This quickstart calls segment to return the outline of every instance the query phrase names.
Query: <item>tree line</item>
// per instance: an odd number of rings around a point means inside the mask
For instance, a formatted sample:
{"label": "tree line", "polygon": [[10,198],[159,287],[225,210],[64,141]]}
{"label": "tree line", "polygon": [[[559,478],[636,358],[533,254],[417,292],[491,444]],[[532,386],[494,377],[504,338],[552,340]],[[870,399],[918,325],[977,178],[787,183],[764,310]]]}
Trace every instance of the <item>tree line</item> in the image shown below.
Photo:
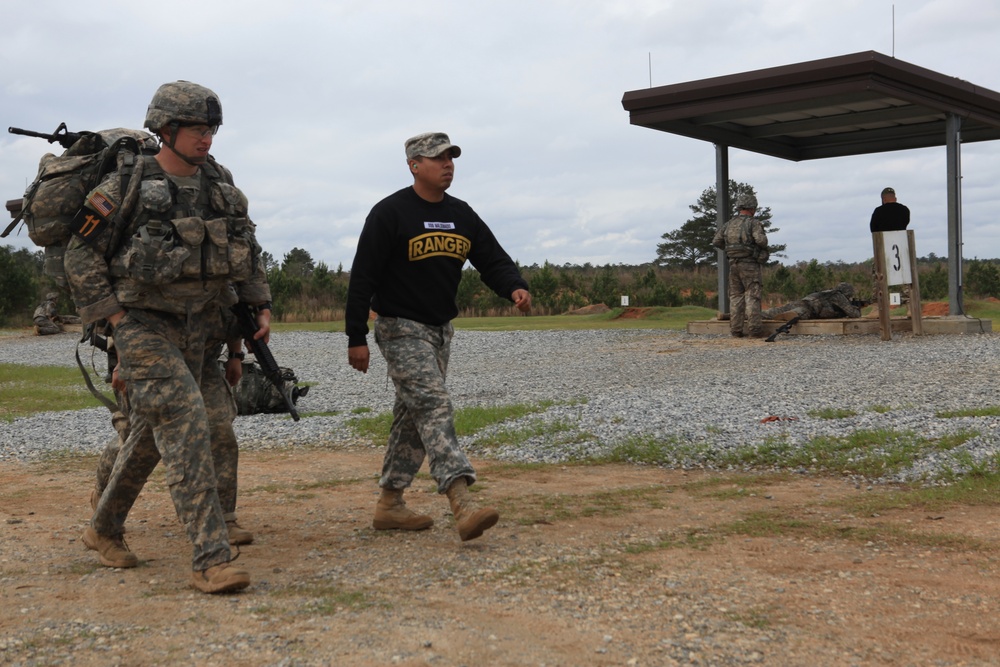
{"label": "tree line", "polygon": [[[624,296],[633,307],[674,307],[688,305],[717,309],[717,277],[718,253],[712,242],[717,226],[716,188],[708,187],[690,208],[694,216],[675,230],[664,233],[652,262],[636,265],[555,265],[548,262],[519,267],[531,287],[534,314],[561,314],[590,305],[603,304],[610,308],[621,306]],[[279,261],[267,251],[261,255],[271,288],[275,319],[286,322],[331,321],[343,319],[350,272],[315,261],[307,250],[295,247]],[[872,290],[872,260],[856,263],[808,261],[786,265],[780,262],[787,245],[769,245],[771,261],[763,271],[766,306],[777,305],[848,281],[861,298],[870,297]],[[35,307],[54,287],[43,275],[43,252],[0,247],[0,327],[29,325]],[[510,302],[488,289],[474,268],[464,268],[456,299],[462,317],[516,314]],[[1000,259],[965,261],[964,289],[967,297],[1000,297]],[[948,284],[947,261],[932,254],[917,260],[921,297],[924,301],[947,300]],[[742,194],[757,196],[752,185],[729,180],[729,218],[736,216],[735,203]],[[755,215],[770,235],[776,232],[770,207],[760,205]],[[60,312],[72,312],[73,306],[65,293],[59,303]]]}
{"label": "tree line", "polygon": [[[632,307],[674,307],[688,305],[717,309],[717,274],[700,266],[664,266],[656,261],[637,265],[556,265],[548,263],[519,266],[531,289],[535,314],[561,314],[590,305],[603,304],[611,308],[619,307],[624,295]],[[342,320],[350,275],[341,265],[333,269],[322,262],[315,262],[307,250],[294,248],[278,262],[269,252],[262,255],[272,292],[275,318],[285,322]],[[871,260],[855,263],[814,261],[785,264],[774,262],[764,268],[764,288],[767,305],[775,305],[845,282],[851,283],[860,297],[870,296],[872,289]],[[57,291],[43,274],[43,252],[4,246],[0,248],[0,326],[15,327],[30,325],[34,309],[49,291]],[[457,297],[460,314],[468,317],[516,314],[510,302],[493,294],[473,267],[464,268]],[[965,261],[964,291],[973,298],[1000,297],[1000,259]],[[926,301],[947,300],[948,283],[947,260],[932,253],[917,260],[922,300]],[[62,294],[59,303],[60,312],[70,313],[74,310],[68,295]]]}

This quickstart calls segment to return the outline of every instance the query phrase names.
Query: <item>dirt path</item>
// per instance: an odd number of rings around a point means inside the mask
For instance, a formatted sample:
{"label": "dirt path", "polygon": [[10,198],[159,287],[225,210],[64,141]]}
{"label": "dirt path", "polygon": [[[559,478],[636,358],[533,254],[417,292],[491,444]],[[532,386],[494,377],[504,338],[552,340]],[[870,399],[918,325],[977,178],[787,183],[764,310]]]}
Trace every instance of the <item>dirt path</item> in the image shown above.
{"label": "dirt path", "polygon": [[375,449],[244,453],[241,462],[241,523],[258,534],[239,559],[254,577],[250,589],[231,596],[205,596],[188,588],[189,549],[159,475],[149,484],[131,518],[128,542],[142,562],[135,570],[104,569],[78,539],[88,515],[87,501],[95,460],[88,457],[0,467],[0,663],[19,665],[596,665],[1000,665],[999,518],[993,509],[960,507],[931,514],[922,510],[865,511],[853,503],[883,493],[830,478],[722,476],[623,466],[517,467],[480,461],[479,499],[501,509],[501,523],[478,541],[459,543],[446,504],[425,475],[407,497],[412,506],[435,516],[436,526],[420,533],[375,532],[370,525],[381,452]]}

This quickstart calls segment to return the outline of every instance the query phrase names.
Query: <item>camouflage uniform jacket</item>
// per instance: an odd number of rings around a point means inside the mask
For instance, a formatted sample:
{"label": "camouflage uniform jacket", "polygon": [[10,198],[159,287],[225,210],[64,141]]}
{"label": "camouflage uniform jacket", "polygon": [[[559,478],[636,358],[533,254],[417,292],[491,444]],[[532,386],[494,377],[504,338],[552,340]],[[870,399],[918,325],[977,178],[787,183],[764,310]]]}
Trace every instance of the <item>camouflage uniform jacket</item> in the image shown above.
{"label": "camouflage uniform jacket", "polygon": [[212,301],[230,306],[227,285],[234,285],[239,300],[254,304],[270,301],[270,293],[255,236],[255,227],[247,215],[247,197],[234,185],[230,172],[210,158],[192,178],[182,179],[167,177],[153,156],[142,156],[124,194],[119,173],[113,173],[87,195],[86,202],[72,223],[74,236],[67,249],[65,263],[72,294],[83,321],[87,323],[107,317],[128,307],[185,315],[200,312]]}
{"label": "camouflage uniform jacket", "polygon": [[732,218],[718,229],[713,239],[713,245],[718,248],[724,249],[728,258],[732,261],[754,261],[760,264],[765,264],[769,258],[767,237],[762,223],[754,217],[740,214]]}
{"label": "camouflage uniform jacket", "polygon": [[836,289],[829,289],[807,295],[803,299],[809,306],[811,313],[810,319],[860,318],[861,314],[860,308],[851,303],[850,299],[842,292]]}

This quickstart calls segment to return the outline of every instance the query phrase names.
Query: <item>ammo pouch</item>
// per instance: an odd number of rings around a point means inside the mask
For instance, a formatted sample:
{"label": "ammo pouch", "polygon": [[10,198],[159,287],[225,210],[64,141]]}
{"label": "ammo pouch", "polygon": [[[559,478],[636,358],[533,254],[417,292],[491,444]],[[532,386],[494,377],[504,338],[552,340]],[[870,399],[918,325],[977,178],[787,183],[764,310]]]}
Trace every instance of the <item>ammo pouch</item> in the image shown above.
{"label": "ammo pouch", "polygon": [[[213,183],[210,192],[212,210],[231,214],[232,217],[218,217],[207,220],[196,216],[176,218],[171,220],[151,219],[140,225],[127,250],[112,261],[112,275],[130,277],[139,283],[162,286],[180,280],[203,280],[225,279],[235,282],[246,281],[252,277],[255,242],[253,225],[246,216],[247,200],[239,189],[226,183]],[[140,198],[143,208],[157,217],[169,217],[174,199],[166,180],[151,180],[142,182]]]}
{"label": "ammo pouch", "polygon": [[726,254],[729,259],[743,259],[752,258],[754,255],[753,249],[746,245],[740,244],[735,244],[733,245],[727,245],[725,249]]}

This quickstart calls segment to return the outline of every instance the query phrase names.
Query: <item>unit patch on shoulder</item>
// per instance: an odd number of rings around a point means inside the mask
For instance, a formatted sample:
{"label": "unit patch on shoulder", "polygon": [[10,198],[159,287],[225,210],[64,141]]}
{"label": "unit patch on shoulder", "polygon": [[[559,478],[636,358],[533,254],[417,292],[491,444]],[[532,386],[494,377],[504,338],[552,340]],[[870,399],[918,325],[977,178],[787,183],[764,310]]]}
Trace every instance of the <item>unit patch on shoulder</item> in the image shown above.
{"label": "unit patch on shoulder", "polygon": [[73,220],[72,228],[74,235],[87,244],[92,244],[110,224],[107,218],[117,207],[114,202],[99,192],[94,192],[88,199],[85,205],[78,212]]}

